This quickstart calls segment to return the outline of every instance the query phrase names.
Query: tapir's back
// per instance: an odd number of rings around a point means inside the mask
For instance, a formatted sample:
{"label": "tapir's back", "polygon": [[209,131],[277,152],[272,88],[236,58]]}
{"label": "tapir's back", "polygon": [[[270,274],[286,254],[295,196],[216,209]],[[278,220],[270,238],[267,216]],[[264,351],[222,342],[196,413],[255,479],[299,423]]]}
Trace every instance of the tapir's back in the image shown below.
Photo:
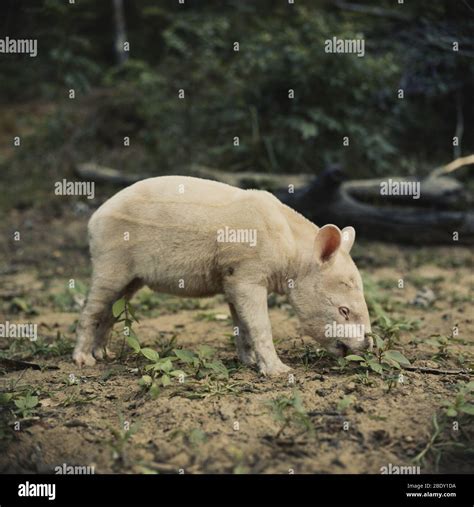
{"label": "tapir's back", "polygon": [[267,257],[267,252],[275,252],[276,246],[269,243],[278,242],[287,224],[280,210],[283,205],[270,193],[259,191],[247,191],[218,182],[183,176],[164,176],[141,181],[119,192],[100,207],[92,217],[89,224],[91,251],[93,257],[104,256],[123,256],[122,263],[129,269],[155,269],[159,264],[161,280],[166,275],[168,263],[172,266],[173,275],[180,270],[189,274],[190,269],[216,275],[209,270],[212,265],[217,271],[246,259],[253,258],[258,261]]}
{"label": "tapir's back", "polygon": [[114,220],[118,223],[127,223],[135,227],[147,226],[158,228],[170,228],[183,229],[189,227],[192,232],[211,230],[215,233],[216,227],[227,226],[242,227],[257,227],[262,224],[262,215],[272,215],[271,207],[281,205],[277,199],[267,192],[243,190],[223,183],[186,176],[163,176],[143,180],[124,189],[113,196],[100,207],[91,218],[90,225],[96,228],[103,219]]}

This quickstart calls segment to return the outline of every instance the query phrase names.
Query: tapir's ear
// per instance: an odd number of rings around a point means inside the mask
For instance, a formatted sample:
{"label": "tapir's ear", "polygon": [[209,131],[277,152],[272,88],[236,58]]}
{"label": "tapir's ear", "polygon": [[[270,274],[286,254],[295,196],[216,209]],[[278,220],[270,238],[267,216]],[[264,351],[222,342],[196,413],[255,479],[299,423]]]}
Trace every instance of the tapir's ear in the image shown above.
{"label": "tapir's ear", "polygon": [[346,227],[342,230],[342,246],[347,253],[349,253],[354,243],[356,234],[354,228],[350,226]]}
{"label": "tapir's ear", "polygon": [[316,236],[314,247],[317,260],[322,263],[328,262],[333,258],[340,246],[342,241],[342,237],[340,229],[336,226],[328,223],[319,230]]}

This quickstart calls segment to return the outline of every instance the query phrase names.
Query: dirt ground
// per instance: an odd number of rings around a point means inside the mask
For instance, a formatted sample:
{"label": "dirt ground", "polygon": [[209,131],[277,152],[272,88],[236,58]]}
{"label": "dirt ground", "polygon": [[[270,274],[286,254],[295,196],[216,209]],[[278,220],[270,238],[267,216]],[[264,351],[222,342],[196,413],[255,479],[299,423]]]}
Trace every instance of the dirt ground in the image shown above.
{"label": "dirt ground", "polygon": [[[420,472],[474,472],[473,417],[458,408],[470,400],[458,391],[472,379],[474,335],[472,253],[465,247],[416,248],[365,242],[355,246],[354,257],[368,285],[368,294],[402,331],[386,331],[394,340],[393,348],[403,352],[413,366],[427,367],[428,371],[404,370],[394,383],[387,375],[365,370],[354,363],[343,366],[307,338],[298,337],[298,321],[283,298],[270,298],[270,312],[276,346],[282,360],[293,368],[292,375],[270,380],[237,363],[228,309],[222,297],[198,301],[154,294],[145,288],[132,300],[139,322],[134,328],[141,344],[166,355],[176,347],[196,351],[201,344],[210,345],[229,371],[229,379],[216,377],[196,378],[185,364],[178,365],[188,373],[182,383],[176,377],[154,397],[139,384],[145,362],[136,358],[119,334],[119,323],[111,347],[118,357],[81,370],[71,360],[75,326],[89,280],[89,264],[86,240],[87,205],[72,205],[53,215],[40,209],[11,212],[0,227],[1,258],[0,322],[37,323],[39,337],[35,343],[26,338],[0,338],[0,468],[0,472],[54,472],[57,465],[93,466],[96,473],[222,473],[380,473],[383,466],[420,466]],[[40,369],[22,367],[19,360],[39,365]],[[447,406],[458,407],[456,414],[446,415]],[[434,414],[441,429],[437,435],[433,421]],[[15,230],[21,233],[19,242],[14,240]],[[76,288],[68,288],[72,278]]]}

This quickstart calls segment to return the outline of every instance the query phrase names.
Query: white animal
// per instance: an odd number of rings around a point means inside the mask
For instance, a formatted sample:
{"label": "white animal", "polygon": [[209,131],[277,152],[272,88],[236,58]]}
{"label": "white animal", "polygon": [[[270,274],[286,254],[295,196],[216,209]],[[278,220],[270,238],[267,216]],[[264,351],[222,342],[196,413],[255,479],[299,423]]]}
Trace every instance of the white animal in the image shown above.
{"label": "white animal", "polygon": [[[355,231],[351,226],[341,230],[333,225],[318,227],[265,191],[240,189],[214,181],[182,176],[165,176],[143,180],[124,189],[105,202],[91,217],[88,227],[93,270],[90,291],[78,325],[74,359],[78,365],[93,365],[107,353],[106,345],[109,333],[114,321],[111,310],[113,303],[121,297],[131,298],[135,291],[145,285],[156,291],[184,296],[205,297],[221,293],[225,294],[235,326],[240,330],[236,340],[238,356],[244,364],[255,366],[262,375],[275,375],[290,370],[279,358],[274,347],[267,303],[268,293],[286,294],[301,322],[303,331],[339,355],[372,347],[368,309],[364,297],[361,277],[349,253],[355,238]],[[336,326],[357,326],[358,333],[327,333]]]}

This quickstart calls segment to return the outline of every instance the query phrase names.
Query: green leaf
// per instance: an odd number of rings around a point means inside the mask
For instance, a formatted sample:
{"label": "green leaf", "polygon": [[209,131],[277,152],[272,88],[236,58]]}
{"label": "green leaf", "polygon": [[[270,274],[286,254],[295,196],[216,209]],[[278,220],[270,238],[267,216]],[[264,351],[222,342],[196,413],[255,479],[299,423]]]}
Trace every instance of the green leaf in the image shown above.
{"label": "green leaf", "polygon": [[214,362],[207,363],[204,365],[208,368],[212,370],[218,374],[228,379],[229,375],[228,369],[225,366],[221,361],[212,361]]}
{"label": "green leaf", "polygon": [[156,398],[159,394],[160,390],[159,386],[155,381],[151,386],[149,391],[152,398]]}
{"label": "green leaf", "polygon": [[385,346],[385,341],[377,335],[375,335],[375,339],[376,347],[380,349],[383,349]]}
{"label": "green leaf", "polygon": [[371,369],[375,372],[382,375],[383,369],[382,365],[375,361],[369,361],[368,364]]}
{"label": "green leaf", "polygon": [[11,306],[15,306],[18,308],[22,311],[29,314],[37,314],[37,312],[28,302],[23,299],[19,297],[14,297],[11,302]]}
{"label": "green leaf", "polygon": [[142,355],[144,356],[151,361],[156,362],[159,360],[159,354],[154,350],[150,348],[144,347],[146,348],[142,348],[141,351]]}
{"label": "green leaf", "polygon": [[165,387],[171,384],[171,380],[169,376],[165,374],[161,377],[162,386],[163,385]]}
{"label": "green leaf", "polygon": [[349,356],[345,356],[345,359],[349,361],[364,361],[364,358],[358,355],[347,355]]}
{"label": "green leaf", "polygon": [[177,357],[182,361],[186,363],[193,363],[196,356],[195,356],[194,352],[182,349],[175,349],[174,352]]}
{"label": "green leaf", "polygon": [[201,359],[211,358],[215,353],[215,349],[207,345],[203,345],[198,348],[198,354]]}
{"label": "green leaf", "polygon": [[8,404],[11,400],[13,396],[11,393],[0,393],[0,405],[4,404]]}
{"label": "green leaf", "polygon": [[409,360],[400,352],[396,350],[388,350],[383,353],[383,357],[387,358],[400,364],[403,365],[409,366],[410,364]]}
{"label": "green leaf", "polygon": [[131,304],[129,302],[128,307],[128,312],[130,316],[131,316],[134,321],[138,323],[139,321],[135,314],[135,310]]}
{"label": "green leaf", "polygon": [[393,367],[397,369],[401,369],[401,368],[400,364],[396,361],[386,357],[382,357],[382,366],[386,366]]}
{"label": "green leaf", "polygon": [[14,401],[15,405],[21,410],[25,410],[34,408],[38,403],[38,396],[33,396],[27,395]]}
{"label": "green leaf", "polygon": [[468,392],[474,392],[474,381],[470,381],[465,387]]}
{"label": "green leaf", "polygon": [[135,353],[139,353],[141,349],[139,341],[133,336],[131,335],[129,336],[128,336],[126,340],[128,345],[132,348]]}
{"label": "green leaf", "polygon": [[170,358],[165,358],[161,360],[159,364],[160,370],[161,370],[167,373],[171,370],[172,366],[173,366],[171,361]]}
{"label": "green leaf", "polygon": [[446,415],[449,417],[453,417],[457,416],[457,411],[453,407],[449,407],[446,411]]}
{"label": "green leaf", "polygon": [[112,311],[114,317],[116,318],[118,317],[124,312],[125,308],[125,298],[122,297],[113,304]]}
{"label": "green leaf", "polygon": [[151,385],[153,381],[152,377],[149,375],[143,375],[139,381],[140,385],[147,386],[151,386]]}
{"label": "green leaf", "polygon": [[474,415],[474,404],[469,404],[467,403],[458,408],[462,411],[462,412],[470,415]]}

